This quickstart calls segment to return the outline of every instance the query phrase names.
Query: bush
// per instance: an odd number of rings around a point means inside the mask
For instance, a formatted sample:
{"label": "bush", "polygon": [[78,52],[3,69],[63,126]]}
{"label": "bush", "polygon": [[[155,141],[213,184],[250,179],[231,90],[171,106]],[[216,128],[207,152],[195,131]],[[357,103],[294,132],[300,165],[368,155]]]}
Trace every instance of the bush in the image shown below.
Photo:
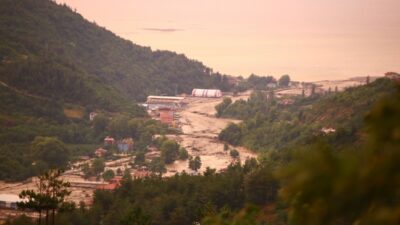
{"label": "bush", "polygon": [[105,181],[109,181],[116,176],[115,175],[115,174],[113,170],[106,170],[103,174],[102,176]]}
{"label": "bush", "polygon": [[237,125],[233,123],[231,123],[219,134],[219,139],[223,141],[225,141],[233,145],[237,145],[240,144],[241,136],[241,132],[242,134],[241,128]]}
{"label": "bush", "polygon": [[166,164],[169,164],[173,162],[177,159],[179,152],[179,144],[176,142],[172,140],[167,140],[163,142],[160,149],[161,151],[161,157]]}
{"label": "bush", "polygon": [[188,159],[189,155],[187,150],[185,148],[181,147],[179,150],[179,158],[180,160],[184,160]]}
{"label": "bush", "polygon": [[239,153],[236,149],[232,149],[231,151],[230,149],[230,156],[233,158],[238,158],[239,157]]}

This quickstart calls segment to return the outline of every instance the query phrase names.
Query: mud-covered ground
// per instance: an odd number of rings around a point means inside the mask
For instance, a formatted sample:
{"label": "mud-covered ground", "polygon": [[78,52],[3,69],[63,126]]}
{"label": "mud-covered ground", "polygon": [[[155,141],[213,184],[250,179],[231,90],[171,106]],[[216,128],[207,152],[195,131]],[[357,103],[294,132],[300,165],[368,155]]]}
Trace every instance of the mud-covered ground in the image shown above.
{"label": "mud-covered ground", "polygon": [[[215,99],[199,98],[191,98],[187,107],[178,113],[180,116],[180,121],[182,125],[182,135],[173,135],[168,137],[178,141],[181,145],[187,149],[190,155],[195,156],[200,156],[202,164],[201,169],[198,171],[201,173],[208,167],[219,170],[226,168],[233,160],[229,153],[229,152],[224,151],[224,143],[220,142],[217,137],[221,130],[225,128],[230,123],[238,123],[241,121],[232,119],[216,118],[215,115],[216,111],[215,106],[221,102],[222,98]],[[188,167],[188,161],[179,161],[167,166],[167,171],[166,177],[182,171],[192,172]],[[241,147],[237,148],[240,154],[239,160],[245,161],[244,160],[251,157],[256,157],[255,153]],[[247,99],[249,95],[247,94],[232,98],[233,102],[239,99]]]}

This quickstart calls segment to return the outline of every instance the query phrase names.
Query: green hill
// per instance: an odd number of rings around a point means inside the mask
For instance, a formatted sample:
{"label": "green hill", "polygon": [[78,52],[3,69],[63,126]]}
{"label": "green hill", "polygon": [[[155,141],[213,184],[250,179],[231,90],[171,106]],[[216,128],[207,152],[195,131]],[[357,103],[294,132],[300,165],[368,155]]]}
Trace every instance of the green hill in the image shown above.
{"label": "green hill", "polygon": [[[220,106],[223,110],[220,116],[227,117],[231,117],[244,120],[244,122],[239,125],[232,124],[220,133],[220,139],[235,145],[243,145],[251,149],[259,151],[278,149],[299,145],[303,145],[315,141],[315,138],[322,138],[334,145],[343,146],[350,144],[354,145],[362,141],[364,136],[363,125],[364,118],[375,102],[384,96],[395,91],[395,83],[387,79],[380,79],[370,84],[357,87],[349,88],[343,92],[327,94],[322,96],[318,95],[305,98],[301,97],[294,98],[294,103],[288,105],[280,104],[280,100],[268,98],[269,93],[265,93],[259,92],[253,93],[248,101],[240,100],[228,105]],[[333,128],[335,131],[329,134],[322,132],[323,128]]]}
{"label": "green hill", "polygon": [[153,51],[147,47],[142,47],[121,38],[106,29],[88,21],[65,5],[60,5],[48,0],[0,0],[0,80],[14,87],[32,94],[49,97],[64,101],[112,109],[122,105],[127,101],[142,101],[149,94],[163,94],[188,93],[195,87],[211,87],[228,88],[226,79],[219,74],[215,74],[201,63],[176,53],[165,51]]}
{"label": "green hill", "polygon": [[[111,118],[110,124],[123,117],[125,123],[139,117],[147,117],[143,109],[137,106],[137,102],[144,101],[148,94],[163,94],[190,93],[193,87],[229,89],[227,76],[215,73],[198,61],[192,60],[183,55],[165,51],[153,51],[147,47],[142,47],[119,37],[106,29],[88,21],[65,5],[61,5],[49,0],[0,0],[0,156],[0,179],[18,180],[37,174],[44,165],[37,165],[33,169],[32,144],[36,137],[55,137],[66,145],[75,157],[83,153],[92,152],[105,136],[112,134],[107,126],[103,124],[100,129],[88,120],[88,114],[93,111],[101,112],[107,120]],[[151,132],[159,132],[157,125]]]}

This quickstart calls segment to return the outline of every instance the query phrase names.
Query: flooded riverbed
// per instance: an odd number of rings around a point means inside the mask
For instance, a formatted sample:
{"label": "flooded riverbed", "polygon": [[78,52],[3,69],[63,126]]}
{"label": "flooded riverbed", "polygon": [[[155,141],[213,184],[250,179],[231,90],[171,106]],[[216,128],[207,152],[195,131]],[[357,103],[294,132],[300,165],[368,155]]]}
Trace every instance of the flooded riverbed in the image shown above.
{"label": "flooded riverbed", "polygon": [[[216,118],[215,115],[216,111],[215,106],[220,103],[223,99],[205,99],[194,98],[190,100],[189,105],[179,113],[182,126],[183,135],[168,136],[178,141],[181,145],[187,149],[190,155],[195,156],[200,156],[202,164],[202,166],[199,172],[203,172],[208,167],[219,170],[226,168],[233,160],[229,153],[229,152],[224,151],[224,144],[218,140],[218,133],[230,123],[238,123],[241,121],[232,119]],[[166,176],[169,176],[184,170],[188,172],[192,171],[188,167],[188,161],[178,161],[166,167],[168,171]],[[255,153],[241,147],[236,149],[240,152],[239,160],[243,161],[249,158],[258,156]],[[244,99],[248,98],[248,95],[241,96],[232,98],[233,101],[240,99]]]}

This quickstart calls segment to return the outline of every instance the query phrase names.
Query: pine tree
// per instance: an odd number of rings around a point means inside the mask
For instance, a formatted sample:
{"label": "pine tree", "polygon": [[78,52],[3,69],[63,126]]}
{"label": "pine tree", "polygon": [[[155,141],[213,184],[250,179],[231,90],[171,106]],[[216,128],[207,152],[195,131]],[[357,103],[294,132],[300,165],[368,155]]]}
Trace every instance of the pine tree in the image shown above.
{"label": "pine tree", "polygon": [[42,212],[45,212],[45,225],[49,224],[49,212],[52,212],[52,224],[55,225],[55,214],[58,209],[60,209],[65,202],[65,198],[70,195],[71,192],[68,190],[70,186],[69,182],[64,182],[60,177],[63,171],[59,170],[49,170],[43,174],[38,177],[38,181],[36,184],[37,190],[23,190],[19,195],[21,199],[24,199],[24,201],[18,203],[18,207],[25,209],[31,209],[39,213],[38,224],[40,225],[42,221]]}

